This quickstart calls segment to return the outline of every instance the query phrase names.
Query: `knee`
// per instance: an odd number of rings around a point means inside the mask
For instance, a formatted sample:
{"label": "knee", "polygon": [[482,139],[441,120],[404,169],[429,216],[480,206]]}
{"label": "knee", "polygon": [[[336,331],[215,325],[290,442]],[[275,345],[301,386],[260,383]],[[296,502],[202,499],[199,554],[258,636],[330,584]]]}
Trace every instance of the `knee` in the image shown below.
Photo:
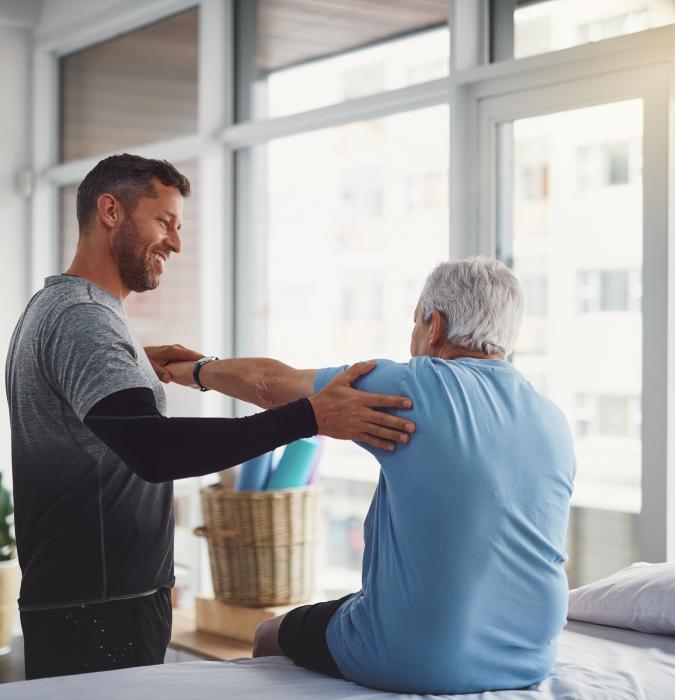
{"label": "knee", "polygon": [[265,649],[269,646],[267,642],[269,635],[270,620],[268,620],[259,624],[255,631],[252,655],[255,658],[268,655]]}

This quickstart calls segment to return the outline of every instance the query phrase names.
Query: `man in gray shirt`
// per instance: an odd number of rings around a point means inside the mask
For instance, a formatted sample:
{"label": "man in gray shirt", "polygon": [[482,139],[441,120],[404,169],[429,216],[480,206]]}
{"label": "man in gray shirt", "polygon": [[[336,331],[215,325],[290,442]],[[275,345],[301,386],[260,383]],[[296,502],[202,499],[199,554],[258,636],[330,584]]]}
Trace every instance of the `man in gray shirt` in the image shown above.
{"label": "man in gray shirt", "polygon": [[[177,346],[154,349],[149,358],[128,324],[122,301],[131,291],[142,292],[156,287],[169,256],[179,252],[183,197],[189,194],[189,181],[168,163],[124,154],[102,160],[79,186],[77,207],[80,235],[76,256],[66,274],[48,278],[44,287],[31,299],[12,336],[6,368],[6,384],[10,413],[18,553],[23,575],[19,602],[24,633],[27,678],[32,678],[161,663],[170,637],[171,611],[169,592],[173,584],[173,479],[218,471],[297,439],[318,433],[345,439],[360,439],[387,450],[406,440],[414,427],[409,421],[377,411],[376,407],[408,407],[406,399],[368,394],[351,389],[350,382],[373,367],[365,364],[351,368],[318,394],[244,419],[166,418],[164,392],[155,372],[169,360],[195,360],[202,356]],[[213,358],[201,358],[194,369],[197,384],[201,365]]]}

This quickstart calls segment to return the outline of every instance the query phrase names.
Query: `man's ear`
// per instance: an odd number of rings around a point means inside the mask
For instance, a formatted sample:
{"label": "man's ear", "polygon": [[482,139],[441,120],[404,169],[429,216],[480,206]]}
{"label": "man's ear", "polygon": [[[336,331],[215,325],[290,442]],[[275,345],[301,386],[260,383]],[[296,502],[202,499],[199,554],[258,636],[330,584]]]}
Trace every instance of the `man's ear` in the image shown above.
{"label": "man's ear", "polygon": [[97,209],[98,215],[104,225],[110,228],[114,228],[118,226],[121,220],[122,214],[122,208],[120,203],[112,194],[103,194],[98,197],[97,204]]}
{"label": "man's ear", "polygon": [[432,313],[429,335],[430,346],[434,347],[435,346],[441,345],[446,341],[447,335],[447,325],[445,317],[438,309],[434,309]]}

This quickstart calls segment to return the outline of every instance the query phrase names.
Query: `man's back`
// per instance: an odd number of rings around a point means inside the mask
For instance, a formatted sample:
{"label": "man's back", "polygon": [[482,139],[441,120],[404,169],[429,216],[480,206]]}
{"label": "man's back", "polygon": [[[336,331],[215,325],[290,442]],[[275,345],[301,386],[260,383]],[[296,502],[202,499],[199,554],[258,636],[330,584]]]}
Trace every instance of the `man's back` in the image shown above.
{"label": "man's back", "polygon": [[[358,384],[359,388],[407,395],[414,401],[412,419],[418,427],[412,441],[391,454],[376,453],[382,467],[379,485],[366,521],[362,591],[340,608],[330,621],[326,637],[332,654],[345,677],[376,687],[410,692],[463,692],[527,686],[547,675],[555,654],[555,641],[565,621],[567,590],[563,553],[574,467],[572,442],[564,416],[554,405],[536,393],[508,361],[463,358],[447,361],[419,356],[404,365],[378,360],[378,368]],[[317,389],[330,379],[333,372],[322,370],[317,377]]]}
{"label": "man's back", "polygon": [[107,394],[142,385],[153,389],[159,406],[165,405],[163,391],[138,343],[129,331],[121,302],[104,290],[79,278],[63,275],[47,279],[46,287],[35,296],[17,324],[9,349],[6,370],[6,385],[12,429],[12,452],[18,552],[23,574],[20,604],[24,610],[74,603],[107,600],[141,593],[171,585],[173,581],[172,484],[148,484],[134,474],[81,422],[91,408]]}

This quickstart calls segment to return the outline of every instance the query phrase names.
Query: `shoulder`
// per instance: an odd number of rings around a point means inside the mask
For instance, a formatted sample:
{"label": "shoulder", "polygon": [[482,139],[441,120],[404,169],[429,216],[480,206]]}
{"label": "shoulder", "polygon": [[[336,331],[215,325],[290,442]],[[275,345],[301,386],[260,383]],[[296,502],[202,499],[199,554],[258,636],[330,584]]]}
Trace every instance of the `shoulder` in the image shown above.
{"label": "shoulder", "polygon": [[111,308],[95,301],[80,299],[61,305],[58,309],[54,309],[53,320],[53,325],[71,329],[77,329],[91,333],[98,332],[110,327],[120,329],[126,327],[123,319]]}
{"label": "shoulder", "polygon": [[129,331],[123,319],[110,307],[87,298],[77,297],[52,309],[50,314],[44,319],[39,337],[45,349],[60,345],[84,348],[107,347],[117,343],[133,345]]}
{"label": "shoulder", "polygon": [[368,383],[377,382],[382,390],[392,391],[404,385],[418,385],[437,380],[442,376],[442,381],[447,381],[449,376],[457,373],[456,363],[428,356],[423,355],[414,357],[406,362],[399,362],[383,358],[376,359],[376,366],[370,373],[359,379],[355,384],[358,388],[361,383]]}
{"label": "shoulder", "polygon": [[376,367],[367,374],[362,376],[355,382],[354,386],[368,391],[391,393],[396,392],[410,372],[410,362],[398,362],[383,358],[375,359]]}
{"label": "shoulder", "polygon": [[[408,369],[408,363],[401,363],[381,358],[375,360],[376,364],[375,368],[360,377],[353,383],[354,387],[364,391],[375,392],[391,391],[400,384]],[[340,373],[348,369],[350,365],[343,365],[338,367],[324,368],[317,370],[314,387],[314,391],[320,391]]]}
{"label": "shoulder", "polygon": [[398,362],[390,359],[382,358],[375,359],[376,367],[368,374],[375,376],[379,376],[383,378],[396,379],[402,378],[404,376],[410,371],[411,361],[405,362]]}

